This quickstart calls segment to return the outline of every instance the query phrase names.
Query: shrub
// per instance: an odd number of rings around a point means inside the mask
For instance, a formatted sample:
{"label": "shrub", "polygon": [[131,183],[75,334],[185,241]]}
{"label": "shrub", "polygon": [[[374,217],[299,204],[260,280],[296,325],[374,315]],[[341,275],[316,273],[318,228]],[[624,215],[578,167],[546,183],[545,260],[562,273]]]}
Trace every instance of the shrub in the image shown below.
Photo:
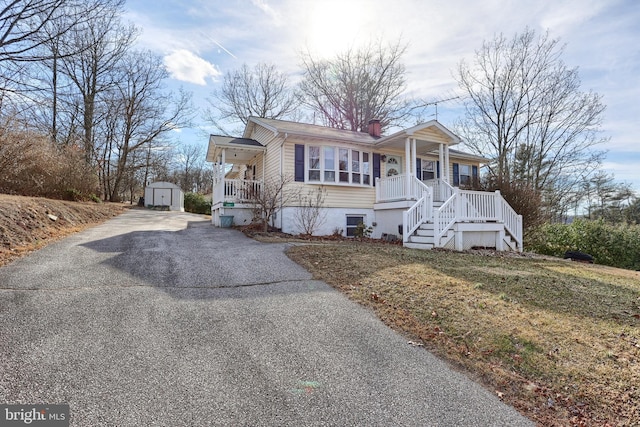
{"label": "shrub", "polygon": [[204,195],[197,193],[186,193],[184,197],[184,207],[185,211],[198,214],[202,214],[211,215],[211,202],[206,199]]}
{"label": "shrub", "polygon": [[567,250],[577,250],[593,255],[595,263],[634,270],[640,269],[640,226],[623,224],[617,225],[606,224],[603,220],[592,221],[579,219],[570,224],[544,224],[533,233],[527,248],[538,253],[562,257]]}
{"label": "shrub", "polygon": [[369,238],[373,230],[373,228],[369,226],[368,228],[363,222],[360,222],[360,224],[359,222],[354,230],[354,237],[359,238]]}
{"label": "shrub", "polygon": [[72,145],[57,145],[51,142],[49,138],[33,131],[15,119],[5,118],[0,124],[0,177],[0,192],[4,193],[72,200],[83,200],[98,189],[98,183],[96,174],[86,163],[82,149]]}
{"label": "shrub", "polygon": [[526,182],[522,181],[514,181],[502,180],[490,177],[485,180],[481,189],[485,191],[492,191],[499,190],[502,196],[515,211],[523,217],[523,224],[524,240],[526,241],[531,238],[531,233],[548,220],[548,216],[543,207],[543,200],[541,192],[534,188]]}

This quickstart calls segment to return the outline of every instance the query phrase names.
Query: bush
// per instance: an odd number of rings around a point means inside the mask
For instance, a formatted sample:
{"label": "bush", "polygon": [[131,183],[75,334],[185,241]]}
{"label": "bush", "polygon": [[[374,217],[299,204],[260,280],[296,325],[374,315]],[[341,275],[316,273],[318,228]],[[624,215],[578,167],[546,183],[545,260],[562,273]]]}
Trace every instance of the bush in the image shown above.
{"label": "bush", "polygon": [[601,220],[591,221],[578,219],[571,224],[546,224],[540,227],[533,233],[527,248],[538,253],[562,257],[567,250],[578,250],[592,255],[597,263],[622,268],[636,270],[640,269],[640,225],[614,225],[608,224]]}
{"label": "bush", "polygon": [[211,201],[207,200],[204,195],[197,193],[186,193],[184,197],[184,207],[185,211],[198,214],[202,214],[211,215]]}
{"label": "bush", "polygon": [[523,181],[507,181],[489,177],[482,185],[481,189],[485,191],[494,191],[499,190],[502,196],[515,211],[523,217],[523,229],[525,242],[531,238],[531,233],[548,220],[548,216],[543,207],[543,201],[541,192],[533,188],[527,183]]}
{"label": "bush", "polygon": [[86,163],[83,150],[75,146],[63,146],[54,144],[45,136],[32,131],[15,119],[5,118],[0,124],[0,177],[0,192],[28,196],[36,196],[72,200],[84,200],[99,187],[96,174]]}

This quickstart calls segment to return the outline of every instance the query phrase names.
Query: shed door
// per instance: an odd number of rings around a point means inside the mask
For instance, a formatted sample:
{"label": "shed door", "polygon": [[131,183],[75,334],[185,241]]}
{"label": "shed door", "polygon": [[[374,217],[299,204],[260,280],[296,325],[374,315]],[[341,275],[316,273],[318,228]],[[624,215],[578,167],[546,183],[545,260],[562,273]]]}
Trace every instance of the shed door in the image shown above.
{"label": "shed door", "polygon": [[155,188],[154,191],[154,197],[153,204],[157,206],[159,205],[164,206],[170,206],[172,202],[171,197],[171,189],[167,189]]}

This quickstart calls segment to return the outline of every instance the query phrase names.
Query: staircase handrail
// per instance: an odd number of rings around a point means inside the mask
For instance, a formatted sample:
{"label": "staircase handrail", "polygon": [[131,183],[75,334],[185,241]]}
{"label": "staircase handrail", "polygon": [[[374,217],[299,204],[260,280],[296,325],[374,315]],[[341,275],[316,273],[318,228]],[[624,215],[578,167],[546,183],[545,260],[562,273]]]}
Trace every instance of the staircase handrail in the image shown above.
{"label": "staircase handrail", "polygon": [[500,196],[502,208],[502,217],[505,230],[516,242],[516,247],[519,252],[522,252],[523,248],[523,228],[522,215],[519,215],[508,203],[501,195],[499,191],[496,191],[497,195]]}
{"label": "staircase handrail", "polygon": [[453,193],[439,208],[434,210],[433,218],[434,224],[434,240],[435,246],[440,247],[440,239],[446,234],[448,230],[452,228],[456,222],[457,210],[458,189],[454,187]]}
{"label": "staircase handrail", "polygon": [[421,197],[407,210],[403,212],[403,242],[405,243],[409,241],[409,237],[419,228],[421,224],[427,221],[432,215],[431,209],[433,205],[431,188],[424,186]]}

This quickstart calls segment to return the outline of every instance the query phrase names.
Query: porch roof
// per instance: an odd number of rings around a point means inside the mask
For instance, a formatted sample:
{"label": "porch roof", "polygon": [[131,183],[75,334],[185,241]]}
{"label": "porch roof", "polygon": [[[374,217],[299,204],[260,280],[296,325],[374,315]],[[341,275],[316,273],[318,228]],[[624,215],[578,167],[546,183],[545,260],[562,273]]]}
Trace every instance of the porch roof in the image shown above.
{"label": "porch roof", "polygon": [[328,127],[319,125],[281,120],[253,117],[252,115],[245,129],[244,136],[250,136],[255,125],[259,125],[270,131],[275,135],[279,133],[284,134],[295,135],[307,138],[331,141],[370,145],[376,142],[380,138],[374,137],[367,133]]}
{"label": "porch roof", "polygon": [[379,139],[374,145],[378,147],[386,147],[399,149],[403,149],[407,138],[411,138],[416,139],[417,155],[425,155],[438,149],[439,144],[454,145],[461,142],[460,138],[436,120],[432,120],[413,127],[402,130],[391,135],[385,136]]}
{"label": "porch roof", "polygon": [[246,163],[258,154],[265,151],[266,147],[261,144],[257,141],[247,138],[237,138],[226,136],[210,135],[209,142],[206,158],[208,162],[216,162],[223,149],[226,150],[225,157],[226,163],[235,164],[241,164]]}

